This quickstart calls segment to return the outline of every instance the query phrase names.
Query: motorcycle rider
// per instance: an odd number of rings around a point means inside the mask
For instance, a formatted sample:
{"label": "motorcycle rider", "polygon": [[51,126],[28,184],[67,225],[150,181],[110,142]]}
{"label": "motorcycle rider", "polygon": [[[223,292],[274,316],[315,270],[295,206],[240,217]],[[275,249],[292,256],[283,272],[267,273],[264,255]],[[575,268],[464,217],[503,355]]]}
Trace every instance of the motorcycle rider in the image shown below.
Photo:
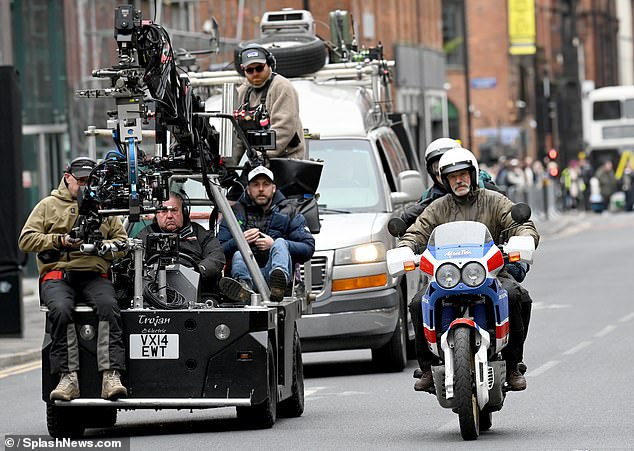
{"label": "motorcycle rider", "polygon": [[[438,175],[438,164],[440,159],[449,149],[461,147],[459,142],[451,138],[441,137],[431,142],[427,147],[425,153],[425,166],[434,184],[424,192],[420,200],[408,208],[401,214],[401,218],[407,226],[411,226],[428,205],[447,194],[447,189]],[[418,362],[436,362],[437,357],[431,353],[422,333],[416,333],[415,351]],[[415,330],[422,326],[422,311],[420,303],[414,301],[422,295],[423,290],[410,301],[409,308]],[[527,291],[522,297],[522,317],[524,325],[525,334],[527,333],[530,320],[532,301]],[[493,190],[506,194],[494,182],[490,174],[480,169],[478,179],[479,187]],[[524,263],[508,263],[506,269],[518,282],[522,282],[526,275],[527,267]],[[426,391],[432,388],[427,379],[420,379],[419,370],[414,373],[418,379],[414,387],[416,391]],[[526,372],[526,367],[522,361],[519,366],[522,373]]]}
{"label": "motorcycle rider", "polygon": [[[486,225],[495,240],[499,240],[501,232],[513,224],[510,212],[513,202],[500,193],[478,186],[479,169],[477,161],[469,150],[462,148],[454,148],[446,151],[439,161],[439,177],[446,189],[451,195],[445,196],[430,204],[401,238],[399,246],[408,246],[417,253],[423,250],[431,233],[436,226],[449,222],[465,220],[477,221]],[[508,291],[510,332],[509,343],[502,353],[507,365],[507,383],[510,389],[518,391],[526,389],[526,380],[517,365],[522,361],[525,336],[525,325],[522,316],[521,302],[531,301],[528,292],[504,269],[497,274],[501,284]],[[430,391],[434,385],[430,367],[435,364],[435,356],[428,350],[417,357],[423,373],[415,385],[415,390]],[[513,235],[524,235],[533,237],[536,247],[539,241],[539,235],[532,222],[530,221],[512,229]],[[415,327],[417,344],[426,343],[421,327]],[[420,297],[416,296],[417,302],[412,303],[411,310],[420,309]]]}

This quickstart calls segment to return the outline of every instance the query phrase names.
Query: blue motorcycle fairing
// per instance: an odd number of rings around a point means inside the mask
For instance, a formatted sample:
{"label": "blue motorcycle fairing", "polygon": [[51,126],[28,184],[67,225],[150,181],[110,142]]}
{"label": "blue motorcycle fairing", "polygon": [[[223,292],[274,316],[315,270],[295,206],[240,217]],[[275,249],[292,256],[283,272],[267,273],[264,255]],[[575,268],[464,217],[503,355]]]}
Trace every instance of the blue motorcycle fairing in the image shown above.
{"label": "blue motorcycle fairing", "polygon": [[494,245],[496,244],[492,241],[482,244],[466,244],[443,246],[428,246],[427,248],[434,258],[438,260],[443,260],[460,258],[479,259],[485,256]]}

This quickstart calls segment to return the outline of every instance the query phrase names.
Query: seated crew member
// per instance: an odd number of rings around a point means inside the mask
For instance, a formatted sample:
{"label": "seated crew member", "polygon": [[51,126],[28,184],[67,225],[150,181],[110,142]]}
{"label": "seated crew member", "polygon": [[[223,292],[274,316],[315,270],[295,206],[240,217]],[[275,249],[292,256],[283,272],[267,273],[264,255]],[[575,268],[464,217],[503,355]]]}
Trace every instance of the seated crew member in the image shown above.
{"label": "seated crew member", "polygon": [[[275,186],[273,173],[265,166],[258,166],[249,172],[247,188],[232,209],[248,243],[252,250],[264,277],[271,289],[270,299],[275,302],[282,300],[293,273],[293,263],[304,263],[312,257],[315,247],[315,240],[305,224],[305,219]],[[225,277],[220,281],[220,287],[224,295],[235,301],[247,302],[253,292],[253,282],[245,262],[224,219],[220,226],[218,237],[223,247],[227,260],[231,259],[231,274],[233,278]]]}
{"label": "seated crew member", "polygon": [[188,206],[184,205],[183,197],[179,193],[171,192],[169,199],[162,204],[168,209],[156,212],[155,221],[140,232],[137,237],[145,242],[147,235],[151,233],[177,233],[179,237],[179,251],[189,256],[198,264],[201,279],[199,292],[202,297],[213,296],[218,293],[218,284],[225,262],[225,258],[222,247],[217,238],[201,225],[190,220]]}
{"label": "seated crew member", "polygon": [[[38,252],[37,264],[40,277],[40,297],[47,308],[51,339],[50,354],[51,373],[60,375],[59,383],[50,394],[50,399],[69,401],[80,396],[78,373],[80,369],[78,339],[73,316],[76,296],[81,296],[81,301],[92,307],[98,317],[97,340],[97,366],[102,375],[102,399],[115,399],[128,394],[120,379],[120,372],[125,370],[125,353],[122,335],[122,321],[112,282],[106,277],[111,265],[112,254],[101,256],[80,252],[81,239],[70,233],[78,217],[77,193],[86,182],[96,164],[95,160],[87,157],[78,157],[69,164],[58,187],[34,207],[21,232],[18,245],[24,252]],[[120,219],[112,216],[105,219],[99,227],[105,241],[125,241],[127,236]]]}

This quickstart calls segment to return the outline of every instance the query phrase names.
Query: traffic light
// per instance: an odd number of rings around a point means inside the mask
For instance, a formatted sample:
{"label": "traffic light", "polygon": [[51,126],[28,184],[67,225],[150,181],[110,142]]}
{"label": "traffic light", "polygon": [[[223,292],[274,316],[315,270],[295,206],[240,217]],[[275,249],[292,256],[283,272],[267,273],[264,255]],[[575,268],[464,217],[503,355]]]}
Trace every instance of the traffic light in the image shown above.
{"label": "traffic light", "polygon": [[548,157],[550,161],[556,161],[559,155],[559,153],[556,149],[552,148],[548,151]]}
{"label": "traffic light", "polygon": [[559,176],[559,165],[558,161],[559,153],[557,149],[551,148],[547,153],[548,161],[547,165],[548,173],[551,177],[556,178]]}

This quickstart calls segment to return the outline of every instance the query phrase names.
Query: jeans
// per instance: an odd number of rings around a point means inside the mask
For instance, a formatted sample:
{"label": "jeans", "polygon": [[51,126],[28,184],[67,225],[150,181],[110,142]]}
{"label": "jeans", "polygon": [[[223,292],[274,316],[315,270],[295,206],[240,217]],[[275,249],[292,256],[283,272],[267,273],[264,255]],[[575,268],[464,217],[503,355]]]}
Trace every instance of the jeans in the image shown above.
{"label": "jeans", "polygon": [[[290,282],[290,277],[292,266],[292,261],[289,250],[287,241],[282,238],[277,238],[270,250],[268,261],[260,270],[266,282],[270,285],[270,275],[273,269],[280,268],[286,276],[286,280]],[[244,259],[240,252],[238,251],[233,254],[231,269],[231,274],[233,278],[247,282],[252,289],[254,286],[253,281]]]}

